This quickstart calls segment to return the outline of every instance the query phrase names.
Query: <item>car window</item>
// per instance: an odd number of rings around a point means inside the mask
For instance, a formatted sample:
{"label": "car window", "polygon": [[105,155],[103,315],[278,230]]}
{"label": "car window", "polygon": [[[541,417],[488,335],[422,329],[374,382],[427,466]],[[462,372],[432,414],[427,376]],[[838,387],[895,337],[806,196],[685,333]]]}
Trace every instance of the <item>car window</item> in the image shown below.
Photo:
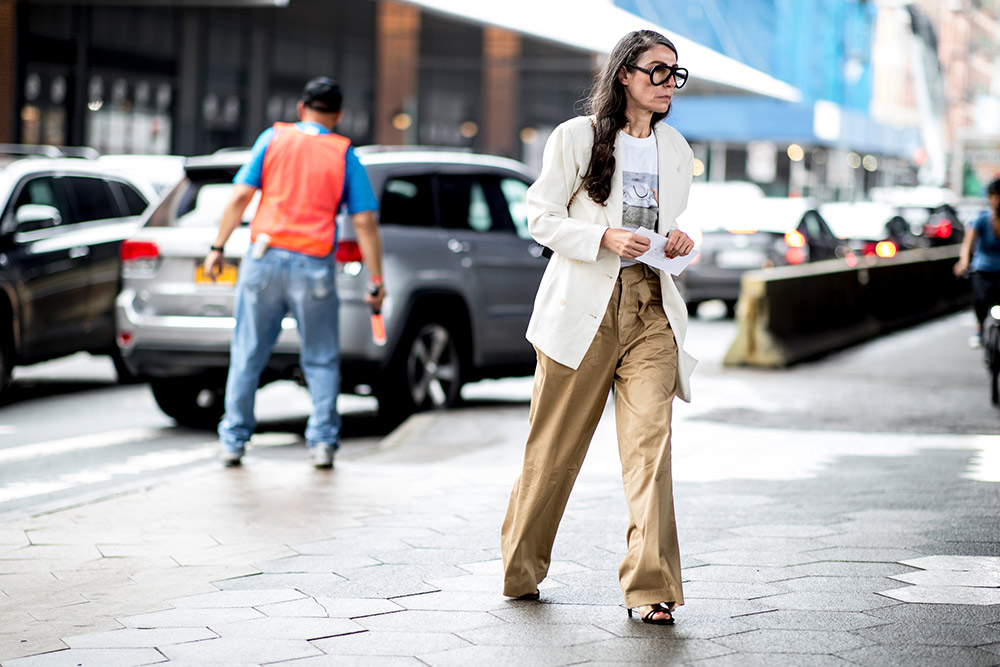
{"label": "car window", "polygon": [[30,179],[22,187],[15,203],[14,210],[26,204],[32,204],[52,206],[59,210],[64,224],[72,220],[69,208],[63,196],[57,180],[49,175]]}
{"label": "car window", "polygon": [[439,176],[439,197],[442,226],[452,229],[462,229],[480,232],[512,232],[507,201],[500,189],[497,178],[489,176],[465,175],[446,175]]}
{"label": "car window", "polygon": [[435,223],[430,176],[407,176],[388,178],[383,188],[379,215],[380,225],[401,225],[421,227],[432,227]]}
{"label": "car window", "polygon": [[128,215],[133,216],[141,215],[148,206],[148,202],[136,189],[129,185],[124,183],[118,183],[124,197]]}
{"label": "car window", "polygon": [[500,187],[506,201],[513,224],[517,233],[521,238],[530,239],[530,234],[528,229],[526,196],[528,184],[520,180],[512,178],[505,178],[500,181]]}
{"label": "car window", "polygon": [[115,218],[121,216],[108,183],[102,179],[87,177],[68,177],[63,180],[72,193],[77,222],[83,222]]}
{"label": "car window", "polygon": [[804,214],[803,219],[803,223],[805,227],[806,234],[811,240],[818,241],[825,240],[828,236],[825,231],[823,223],[814,212],[809,211]]}
{"label": "car window", "polygon": [[[177,194],[176,226],[197,227],[212,227],[217,226],[234,188],[232,183],[203,183],[189,182],[187,187],[178,188],[170,195],[172,200]],[[244,211],[241,224],[248,225],[255,215],[260,198],[260,190],[256,190],[253,198]],[[165,201],[159,208],[170,204]]]}

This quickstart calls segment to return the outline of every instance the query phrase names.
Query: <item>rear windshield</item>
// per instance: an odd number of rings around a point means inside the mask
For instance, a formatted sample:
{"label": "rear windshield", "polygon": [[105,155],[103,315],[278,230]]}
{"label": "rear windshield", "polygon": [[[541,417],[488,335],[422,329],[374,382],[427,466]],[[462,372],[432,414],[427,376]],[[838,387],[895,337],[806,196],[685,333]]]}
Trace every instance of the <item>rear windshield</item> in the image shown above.
{"label": "rear windshield", "polygon": [[[181,227],[214,227],[218,225],[225,207],[235,186],[231,183],[226,182],[193,180],[187,176],[161,201],[148,221],[147,226],[160,227],[172,226]],[[243,213],[242,225],[248,225],[256,212],[260,197],[259,190]]]}

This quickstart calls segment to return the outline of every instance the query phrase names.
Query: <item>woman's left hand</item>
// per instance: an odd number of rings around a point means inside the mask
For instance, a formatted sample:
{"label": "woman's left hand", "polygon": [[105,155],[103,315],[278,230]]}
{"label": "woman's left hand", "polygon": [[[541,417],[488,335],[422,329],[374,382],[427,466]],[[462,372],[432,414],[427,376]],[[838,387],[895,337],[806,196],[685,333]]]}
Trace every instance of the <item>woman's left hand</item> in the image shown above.
{"label": "woman's left hand", "polygon": [[669,234],[667,243],[664,250],[666,256],[672,259],[679,256],[685,256],[689,254],[694,247],[694,241],[685,233],[675,229]]}

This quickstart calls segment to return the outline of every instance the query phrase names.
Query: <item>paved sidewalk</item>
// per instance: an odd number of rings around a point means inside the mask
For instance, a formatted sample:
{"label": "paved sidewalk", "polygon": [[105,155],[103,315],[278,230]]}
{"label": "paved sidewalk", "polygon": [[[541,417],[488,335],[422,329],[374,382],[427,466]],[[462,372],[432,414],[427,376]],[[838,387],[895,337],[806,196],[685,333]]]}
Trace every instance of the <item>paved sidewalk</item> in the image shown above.
{"label": "paved sidewalk", "polygon": [[301,446],[252,450],[243,469],[209,468],[151,489],[0,526],[0,662],[3,666],[276,665],[307,667],[330,665],[604,665],[779,666],[1000,665],[1000,495],[995,475],[1000,436],[906,435],[749,428],[700,420],[690,406],[678,406],[675,475],[686,598],[671,629],[627,620],[615,574],[624,550],[626,518],[610,412],[602,424],[563,521],[541,603],[511,601],[500,596],[499,526],[523,446],[527,406],[516,404],[414,417],[373,453],[341,459],[333,472],[311,470]]}

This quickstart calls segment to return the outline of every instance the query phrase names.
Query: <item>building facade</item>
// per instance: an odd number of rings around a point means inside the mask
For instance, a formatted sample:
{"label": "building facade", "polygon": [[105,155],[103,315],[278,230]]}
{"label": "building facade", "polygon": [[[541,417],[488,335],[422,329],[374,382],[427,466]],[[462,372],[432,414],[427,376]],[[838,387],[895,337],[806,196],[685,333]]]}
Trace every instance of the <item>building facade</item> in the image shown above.
{"label": "building facade", "polygon": [[861,199],[870,187],[916,183],[917,175],[916,155],[921,142],[917,125],[875,118],[871,113],[874,71],[872,48],[878,8],[875,2],[864,0],[616,0],[618,5],[664,23],[686,35],[792,85],[802,92],[801,102],[722,97],[702,99],[678,109],[674,122],[693,144],[705,166],[703,178],[712,180],[737,179],[755,181],[772,195],[804,195],[827,199]]}
{"label": "building facade", "polygon": [[170,153],[191,155],[250,144],[260,131],[276,121],[294,120],[297,97],[306,79],[327,74],[343,83],[346,115],[338,129],[357,143],[416,143],[466,147],[520,158],[538,135],[533,128],[550,127],[569,116],[590,82],[594,54],[495,28],[434,15],[405,2],[358,0],[301,0],[274,2],[225,0],[128,3],[100,1],[0,0],[0,46],[0,90],[7,89],[11,102],[0,114],[0,142],[90,145],[105,153]]}

